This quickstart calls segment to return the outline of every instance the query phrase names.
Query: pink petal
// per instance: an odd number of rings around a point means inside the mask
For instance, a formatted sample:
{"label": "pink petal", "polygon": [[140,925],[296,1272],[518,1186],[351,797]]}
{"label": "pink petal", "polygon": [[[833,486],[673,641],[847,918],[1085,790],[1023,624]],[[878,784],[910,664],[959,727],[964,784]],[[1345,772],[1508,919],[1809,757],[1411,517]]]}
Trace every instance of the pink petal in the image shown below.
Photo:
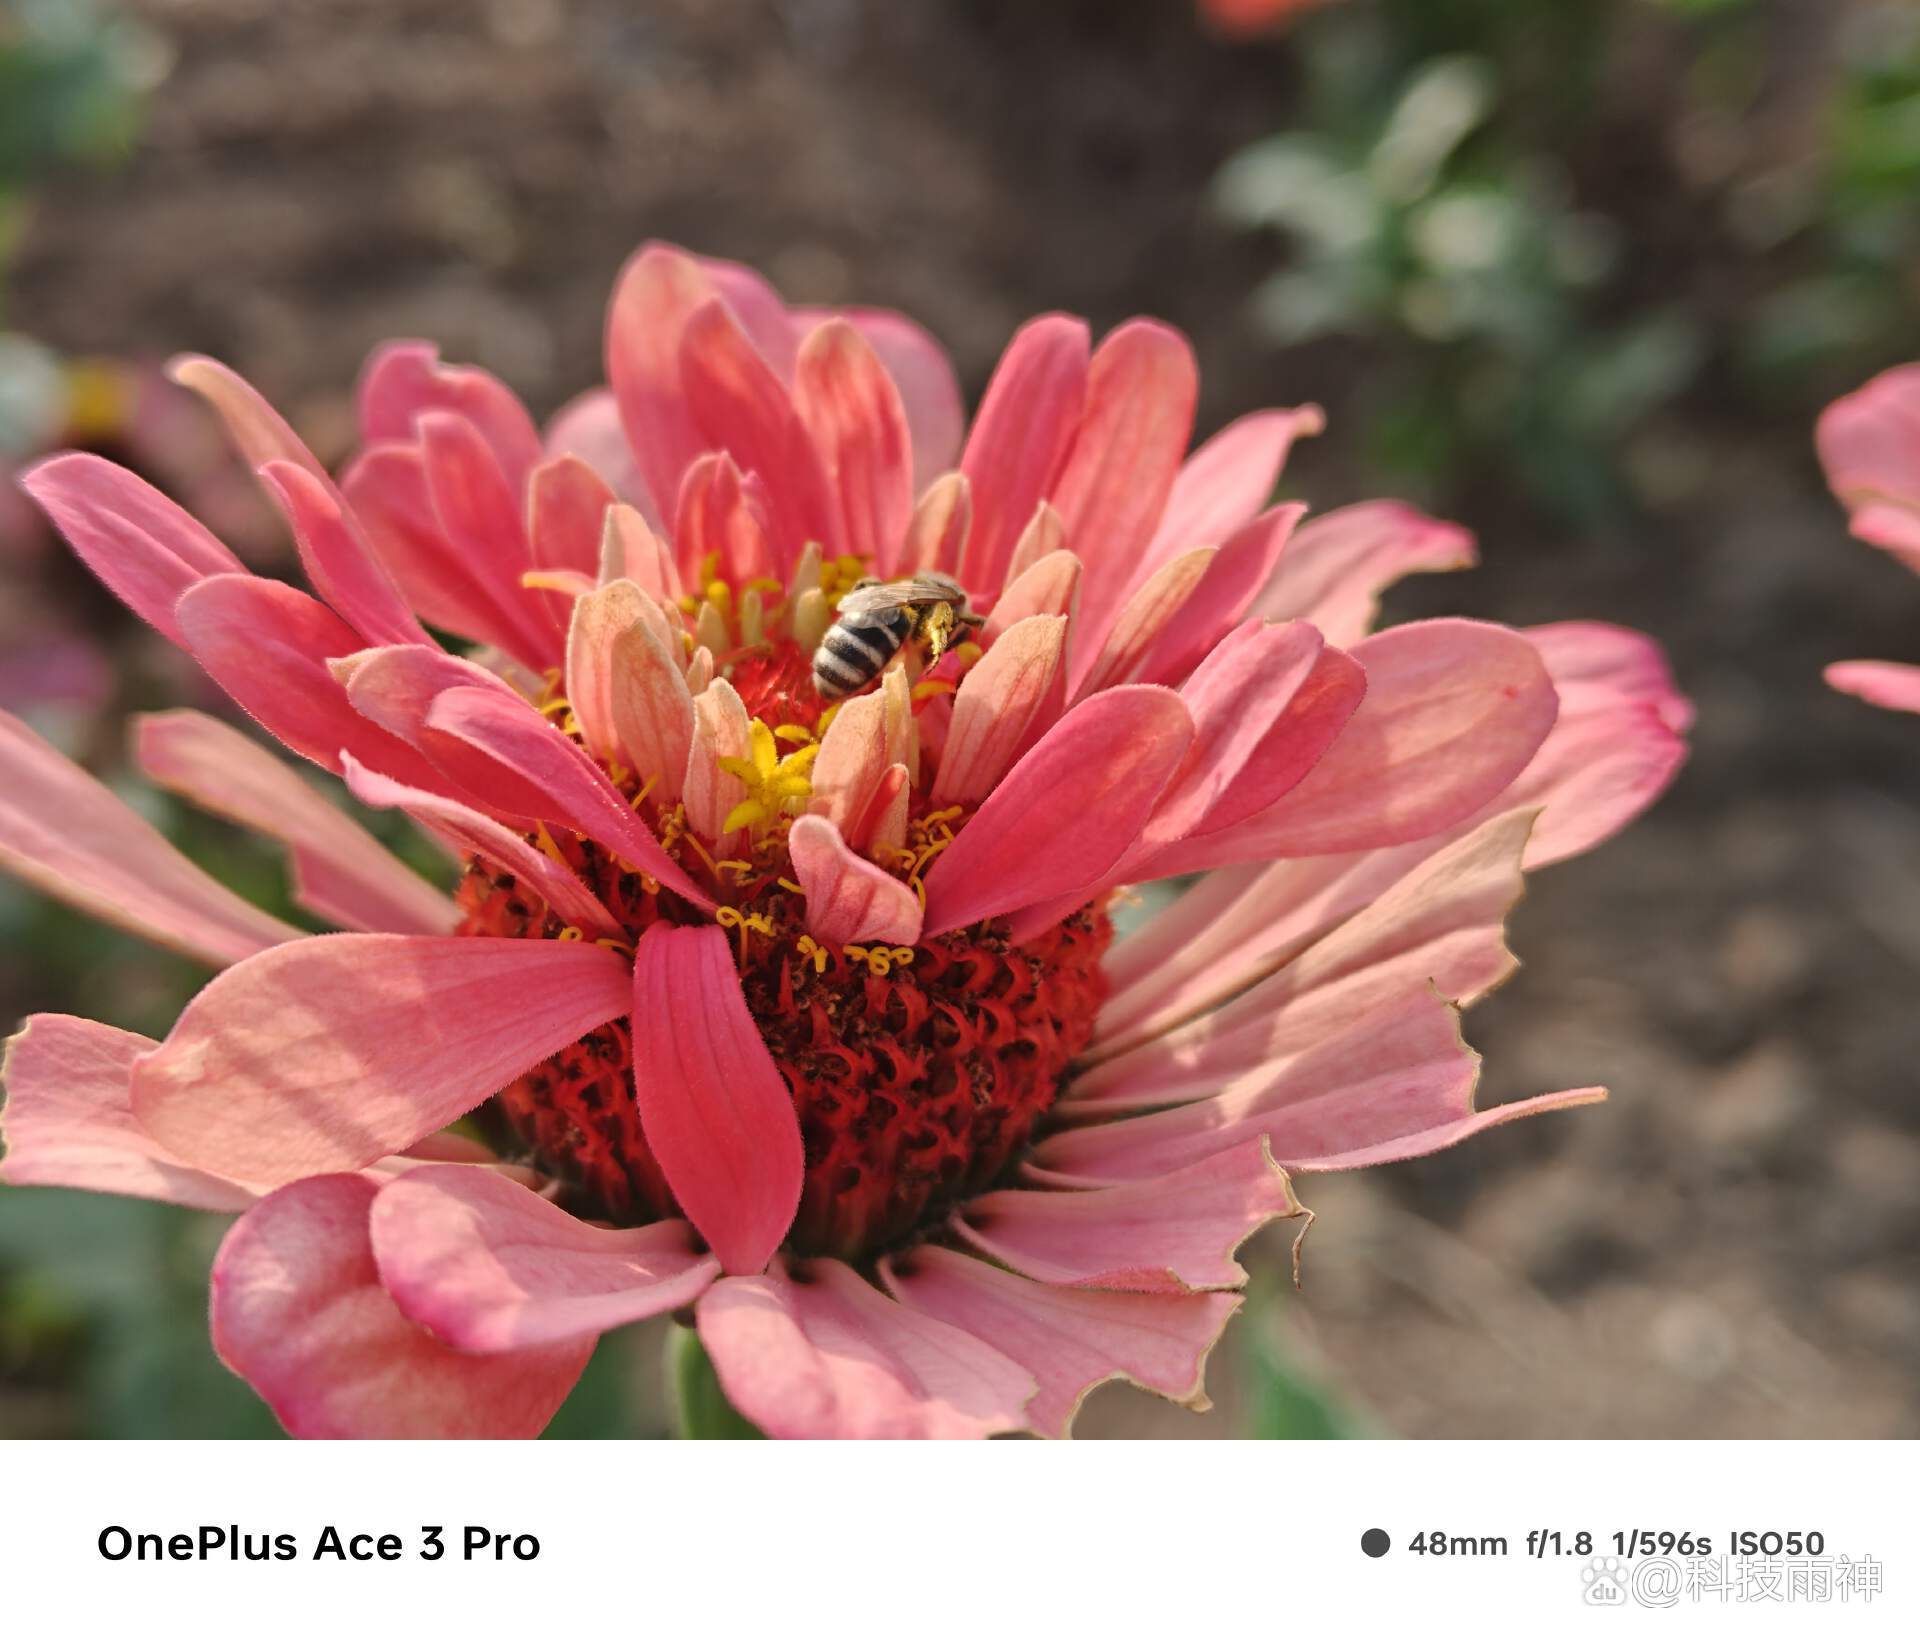
{"label": "pink petal", "polygon": [[1301,1209],[1286,1176],[1257,1137],[1163,1176],[1090,1191],[1022,1189],[996,1191],[968,1202],[953,1221],[955,1228],[984,1252],[1033,1279],[1055,1285],[1142,1292],[1175,1292],[1238,1287],[1248,1278],[1233,1253],[1269,1220],[1297,1216]]}
{"label": "pink petal", "polygon": [[1885,662],[1856,661],[1831,664],[1824,672],[1825,680],[1833,689],[1859,698],[1878,707],[1900,711],[1920,713],[1920,667]]}
{"label": "pink petal", "polygon": [[1590,1087],[1560,1091],[1502,1104],[1488,1110],[1472,1110],[1470,1103],[1449,1105],[1445,1111],[1412,1124],[1405,1123],[1390,1135],[1363,1142],[1349,1142],[1316,1157],[1302,1156],[1292,1168],[1298,1172],[1356,1169],[1423,1156],[1451,1147],[1489,1129],[1538,1114],[1604,1102],[1608,1094],[1604,1088]]}
{"label": "pink petal", "polygon": [[1676,687],[1669,664],[1659,644],[1643,634],[1611,624],[1592,622],[1562,622],[1536,626],[1523,631],[1545,661],[1560,699],[1562,720],[1624,703],[1651,708],[1674,733],[1684,733],[1693,725],[1694,706]]}
{"label": "pink petal", "polygon": [[545,449],[550,457],[571,456],[581,460],[623,499],[657,522],[661,517],[622,425],[618,403],[612,391],[602,388],[584,392],[561,408],[549,421],[545,437]]}
{"label": "pink petal", "polygon": [[1113,990],[1094,1044],[1099,1056],[1134,1038],[1121,1002],[1130,1000],[1136,1012],[1143,997],[1184,1019],[1211,1004],[1238,979],[1254,981],[1370,904],[1459,835],[1451,831],[1401,847],[1335,856],[1260,863],[1209,873],[1165,910],[1127,934],[1109,951],[1107,971]]}
{"label": "pink petal", "polygon": [[1151,653],[1135,674],[1143,682],[1179,685],[1243,618],[1257,593],[1266,586],[1304,511],[1304,505],[1289,504],[1267,511],[1226,541],[1198,584],[1166,622]]}
{"label": "pink petal", "polygon": [[478,751],[496,770],[497,776],[516,784],[507,803],[515,808],[597,840],[633,866],[707,910],[714,903],[667,853],[603,773],[575,744],[530,706],[506,693],[479,687],[458,687],[436,696],[426,725]]}
{"label": "pink petal", "polygon": [[358,390],[359,421],[365,443],[415,440],[419,417],[429,411],[451,412],[480,431],[512,488],[520,489],[543,454],[538,430],[519,399],[498,379],[478,368],[444,365],[432,343],[403,340],[380,345],[367,360]]}
{"label": "pink petal", "polygon": [[534,608],[515,577],[504,580],[495,569],[475,561],[447,535],[436,512],[428,481],[426,461],[420,448],[383,445],[365,449],[342,476],[341,489],[409,606],[427,622],[515,655],[547,644],[545,635],[533,626]]}
{"label": "pink petal", "polygon": [[1910,571],[1920,572],[1920,507],[1903,502],[1867,502],[1854,509],[1849,518],[1848,527],[1853,536],[1869,544],[1886,550]]}
{"label": "pink petal", "polygon": [[853,325],[877,354],[897,386],[911,434],[915,492],[923,491],[958,460],[965,427],[965,413],[953,368],[941,346],[918,323],[890,310],[854,308],[830,311],[794,310],[791,320],[804,329],[833,316]]}
{"label": "pink petal", "polygon": [[234,1225],[215,1259],[210,1291],[213,1345],[227,1366],[252,1385],[291,1434],[301,1438],[533,1438],[544,1428],[578,1379],[594,1347],[594,1336],[502,1354],[470,1355],[450,1347],[404,1318],[381,1284],[367,1230],[376,1187],[357,1175],[334,1175],[297,1182],[268,1197]]}
{"label": "pink petal", "polygon": [[695,722],[694,700],[678,656],[677,632],[649,622],[643,607],[642,619],[613,640],[611,710],[616,743],[627,766],[643,781],[654,781],[653,795],[657,805],[670,805],[680,798],[692,748]]}
{"label": "pink petal", "polygon": [[[505,680],[470,659],[429,646],[373,648],[328,662],[329,674],[343,687],[353,711],[400,742],[409,764],[410,786],[445,795],[523,830],[530,830],[547,796],[493,759],[462,742],[430,729],[427,719],[439,694],[461,686],[502,694],[518,709],[526,706]],[[340,759],[343,773],[349,756],[344,751]]]}
{"label": "pink petal", "polygon": [[1128,1119],[1058,1133],[1036,1151],[1035,1164],[1047,1172],[1100,1181],[1154,1179],[1216,1158],[1221,1152],[1263,1137],[1275,1158],[1292,1172],[1402,1158],[1440,1147],[1510,1116],[1497,1109],[1476,1118],[1472,1104],[1480,1060],[1460,1039],[1457,1010],[1420,984],[1308,1048],[1254,1068],[1213,1098]]}
{"label": "pink petal", "polygon": [[136,718],[137,757],[143,771],[153,780],[213,812],[286,843],[292,855],[295,901],[339,925],[361,930],[430,933],[450,932],[460,918],[455,905],[270,753],[233,728],[197,711],[182,710]]}
{"label": "pink petal", "polygon": [[933,806],[978,805],[1002,778],[1026,744],[1040,710],[1054,695],[1064,667],[1068,620],[1063,616],[1036,615],[1020,620],[1002,634],[962,682],[953,700],[952,717],[931,798]]}
{"label": "pink petal", "polygon": [[564,923],[589,934],[624,936],[624,928],[585,885],[570,871],[495,820],[453,798],[404,785],[366,768],[347,756],[344,775],[354,798],[371,807],[404,809],[419,822],[456,841],[461,850],[491,862],[519,882],[528,896],[530,931],[537,904],[543,903]]}
{"label": "pink petal", "polygon": [[1319,407],[1308,405],[1290,409],[1260,411],[1241,417],[1198,447],[1181,467],[1145,557],[1146,565],[1157,565],[1186,548],[1207,544],[1222,544],[1252,521],[1271,497],[1293,441],[1322,432],[1325,418]]}
{"label": "pink petal", "polygon": [[1236,874],[1218,873],[1121,941],[1109,954],[1106,971],[1115,989],[1103,1018],[1118,1028],[1139,1025],[1143,989],[1178,1020],[1198,1006],[1188,983],[1210,969],[1234,988],[1263,973],[1266,957],[1281,956],[1369,904],[1442,849],[1514,811],[1545,807],[1527,841],[1525,862],[1529,870],[1589,848],[1636,817],[1670,782],[1686,752],[1680,732],[1691,720],[1691,705],[1675,691],[1658,648],[1641,636],[1605,625],[1567,624],[1527,632],[1562,694],[1562,710],[1545,742],[1519,778],[1478,812],[1434,836],[1396,847],[1341,856],[1286,861]]}
{"label": "pink petal", "polygon": [[293,751],[337,773],[342,749],[412,782],[432,781],[433,770],[418,752],[386,730],[361,717],[328,667],[329,660],[349,656],[361,649],[359,637],[320,603],[284,584],[243,574],[209,578],[182,596],[176,611],[184,643],[197,661],[242,709]]}
{"label": "pink petal", "polygon": [[788,309],[776,289],[754,269],[742,263],[705,256],[693,256],[693,260],[710,281],[715,293],[724,299],[741,329],[783,384],[793,381],[800,339],[812,326]]}
{"label": "pink petal", "polygon": [[[1191,550],[1164,564],[1136,590],[1105,632],[1098,652],[1075,663],[1074,695],[1080,697],[1135,679],[1162,639],[1168,627],[1204,579],[1218,551],[1209,547]],[[1085,636],[1101,634],[1093,619],[1080,629]]]}
{"label": "pink petal", "polygon": [[534,562],[544,568],[571,569],[593,579],[598,571],[608,512],[620,499],[590,466],[575,456],[559,455],[542,462],[532,471],[529,490],[529,536]]}
{"label": "pink petal", "polygon": [[737,586],[773,575],[778,564],[773,545],[773,526],[761,488],[750,488],[736,465],[727,453],[709,453],[695,460],[686,470],[677,504],[673,540],[681,563],[691,574],[712,558],[720,575]]}
{"label": "pink petal", "polygon": [[[1290,705],[1311,679],[1327,650],[1318,631],[1304,623],[1270,625],[1256,620],[1243,625],[1219,645],[1188,681],[1181,694],[1195,725],[1195,739],[1184,766],[1163,797],[1147,836],[1149,845],[1179,841],[1207,826],[1224,827],[1270,805],[1298,781],[1344,722],[1336,720],[1315,749],[1297,756],[1288,751],[1289,736],[1276,737]],[[1364,677],[1354,667],[1339,675],[1348,716],[1364,696]],[[1262,769],[1280,756],[1274,782],[1264,782]]]}
{"label": "pink petal", "polygon": [[981,644],[989,644],[1014,623],[1030,615],[1074,615],[1083,568],[1078,556],[1058,546],[1065,539],[1057,516],[1048,504],[1042,503],[1016,548],[1007,585],[996,601],[981,634]]}
{"label": "pink petal", "polygon": [[216,966],[229,964],[301,935],[296,929],[266,915],[209,877],[106,788],[12,716],[0,712],[0,866],[40,891],[163,945]]}
{"label": "pink petal", "polygon": [[744,998],[727,937],[717,926],[675,928],[656,923],[638,941],[633,980],[634,1083],[644,1135],[684,1212],[731,1275],[754,1274],[764,1268],[790,1227],[799,1200],[804,1168],[800,1131],[791,1093],[775,1066]]}
{"label": "pink petal", "polygon": [[821,751],[811,771],[812,791],[808,810],[834,824],[844,836],[855,836],[874,793],[891,761],[885,725],[887,705],[877,692],[844,701],[821,740]]}
{"label": "pink petal", "polygon": [[634,506],[617,504],[607,515],[600,550],[598,577],[603,584],[625,577],[635,582],[652,598],[666,606],[678,601],[683,589],[674,555]]}
{"label": "pink petal", "polygon": [[720,1272],[717,1260],[697,1252],[689,1225],[676,1219],[628,1229],[599,1228],[566,1213],[538,1194],[485,1167],[435,1164],[411,1170],[382,1189],[372,1205],[371,1239],[382,1282],[404,1316],[454,1348],[480,1354],[575,1340],[690,1304]]}
{"label": "pink petal", "polygon": [[1063,470],[1049,494],[1065,525],[1067,541],[1087,566],[1088,584],[1082,607],[1092,632],[1101,635],[1125,596],[1159,569],[1144,557],[1167,505],[1190,437],[1198,388],[1197,368],[1189,344],[1179,332],[1155,321],[1133,320],[1113,330],[1094,353],[1088,370],[1084,419]]}
{"label": "pink petal", "polygon": [[167,375],[175,382],[201,395],[222,419],[234,443],[250,467],[256,470],[275,460],[291,463],[323,483],[328,480],[325,470],[305,444],[277,412],[244,378],[222,363],[204,356],[182,354],[168,363]]}
{"label": "pink petal", "polygon": [[832,542],[836,522],[819,456],[785,386],[753,347],[725,304],[715,299],[696,309],[688,319],[681,343],[680,369],[687,405],[706,444],[729,453],[742,469],[756,473],[767,487],[774,541],[779,555],[775,573],[784,575],[809,541]]}
{"label": "pink petal", "polygon": [[697,1309],[698,1330],[730,1402],[772,1437],[861,1439],[978,1438],[1025,1428],[1025,1405],[1035,1391],[1034,1380],[1020,1365],[968,1334],[887,1298],[841,1263],[811,1261],[794,1275],[777,1266],[765,1275],[721,1280],[702,1297]]}
{"label": "pink petal", "polygon": [[1475,564],[1473,537],[1458,526],[1436,520],[1397,502],[1377,501],[1353,505],[1310,520],[1296,531],[1271,581],[1250,608],[1252,614],[1275,619],[1298,618],[1313,622],[1332,644],[1349,649],[1367,634],[1377,614],[1379,594],[1398,579],[1413,572],[1454,570]]}
{"label": "pink petal", "polygon": [[1367,695],[1327,754],[1288,795],[1226,837],[1241,858],[1309,856],[1396,844],[1436,833],[1500,795],[1533,757],[1554,723],[1558,700],[1538,652],[1519,634],[1493,625],[1446,619],[1399,626],[1357,644],[1351,654],[1366,672]]}
{"label": "pink petal", "polygon": [[911,784],[908,767],[896,761],[884,770],[861,816],[848,835],[849,843],[860,850],[874,853],[899,852],[905,845]]}
{"label": "pink petal", "polygon": [[429,637],[414,618],[372,546],[330,480],[321,479],[294,463],[279,458],[260,466],[259,475],[279,503],[295,537],[303,565],[316,592],[369,644],[429,643]]}
{"label": "pink petal", "polygon": [[1224,642],[1187,682],[1181,693],[1196,726],[1195,744],[1182,771],[1165,793],[1134,859],[1122,868],[1123,878],[1158,878],[1221,866],[1252,855],[1240,839],[1242,822],[1267,812],[1305,780],[1348,725],[1364,700],[1368,681],[1357,660],[1322,643],[1318,632],[1305,624],[1267,626],[1255,620]]}
{"label": "pink petal", "polygon": [[1014,544],[1042,500],[1050,494],[1080,426],[1087,398],[1089,339],[1084,321],[1052,314],[1030,322],[1011,341],[988,386],[970,431],[961,466],[972,487],[974,515],[959,579],[978,599],[988,599],[999,591]]}
{"label": "pink petal", "polygon": [[[1066,551],[1066,535],[1064,522],[1050,503],[1042,499],[1017,540],[1009,562],[1006,582],[1009,588],[1023,578],[1028,571],[1057,554]],[[1005,597],[1005,591],[994,600],[994,610],[998,610]]]}
{"label": "pink petal", "polygon": [[831,319],[810,333],[800,348],[794,379],[794,405],[817,450],[842,533],[835,547],[874,563],[890,553],[903,537],[914,502],[911,436],[900,394],[876,352],[849,322]]}
{"label": "pink petal", "polygon": [[724,675],[711,681],[693,700],[693,725],[682,789],[688,824],[722,855],[730,854],[742,831],[724,828],[726,817],[747,797],[744,783],[719,765],[721,759],[745,760],[751,757],[750,721],[741,698]]}
{"label": "pink petal", "polygon": [[1102,1383],[1119,1377],[1201,1411],[1210,1407],[1203,1391],[1204,1361],[1242,1301],[1232,1293],[1158,1294],[1120,1293],[1043,1285],[946,1248],[925,1245],[881,1265],[887,1286],[902,1303],[990,1345],[1032,1373],[1040,1390],[1027,1406],[1028,1423],[1042,1436],[1066,1438],[1084,1397]]}
{"label": "pink petal", "polygon": [[134,1060],[156,1045],[147,1038],[77,1017],[37,1013],[8,1041],[0,1078],[8,1099],[3,1112],[6,1153],[0,1161],[0,1180],[16,1185],[50,1185],[141,1197],[218,1212],[242,1211],[259,1197],[253,1187],[185,1165],[146,1134],[132,1114],[131,1073]]}
{"label": "pink petal", "polygon": [[1193,736],[1192,722],[1177,696],[1161,687],[1127,686],[1099,694],[1072,709],[1018,762],[935,862],[926,879],[926,934],[935,935],[989,917],[1096,887],[1136,842],[1160,793],[1183,759]]}
{"label": "pink petal", "polygon": [[1102,1017],[1108,1031],[1098,1047],[1103,1061],[1075,1084],[1070,1107],[1080,1114],[1204,1095],[1264,1061],[1309,1049],[1373,1010],[1379,1001],[1430,987],[1448,1000],[1468,1005],[1498,986],[1517,965],[1504,940],[1504,920],[1523,890],[1521,864],[1534,814],[1521,810],[1497,817],[1418,864],[1403,879],[1304,949],[1284,918],[1254,927],[1255,906],[1228,912],[1223,929],[1246,923],[1245,940],[1204,964],[1181,955],[1152,977],[1114,995]]}
{"label": "pink petal", "polygon": [[1527,848],[1529,870],[1584,852],[1615,834],[1646,810],[1671,783],[1688,754],[1684,733],[1692,720],[1692,703],[1676,690],[1659,647],[1645,637],[1610,625],[1566,623],[1535,628],[1525,632],[1545,661],[1562,704],[1552,732],[1514,785],[1488,804],[1487,811],[1516,806],[1544,807]]}
{"label": "pink petal", "polygon": [[841,947],[851,942],[876,942],[909,945],[919,940],[922,918],[919,902],[907,885],[849,849],[837,828],[823,817],[810,815],[795,820],[789,834],[789,847],[797,881],[805,891],[807,929],[828,946]]}
{"label": "pink petal", "polygon": [[512,624],[506,647],[516,659],[537,672],[560,661],[560,626],[543,604],[521,588],[521,578],[535,566],[526,531],[524,503],[478,429],[465,419],[449,412],[427,411],[418,420],[425,479],[435,515],[449,546],[486,593],[487,600]]}
{"label": "pink petal", "polygon": [[443,692],[463,686],[495,692],[516,703],[525,703],[504,679],[473,660],[432,646],[397,646],[365,649],[330,661],[328,673],[342,684],[355,711],[393,735],[415,745],[423,741],[424,728],[434,700]]}
{"label": "pink petal", "polygon": [[637,624],[643,623],[643,605],[649,599],[636,584],[622,578],[575,600],[567,641],[564,681],[566,697],[588,751],[601,759],[618,761],[624,758],[614,714],[614,698],[621,688],[623,668],[617,650],[619,641]]}
{"label": "pink petal", "polygon": [[[1263,907],[1257,915],[1247,908],[1249,898],[1267,869],[1282,865],[1256,865],[1213,871],[1117,938],[1102,966],[1114,996],[1133,988],[1193,950],[1210,947],[1219,934],[1219,949],[1253,934],[1275,911]],[[1244,923],[1229,938],[1220,930],[1224,924],[1239,919]],[[1298,860],[1288,866],[1298,870]]]}
{"label": "pink petal", "polygon": [[1830,484],[1842,501],[1853,506],[1872,500],[1891,500],[1906,506],[1920,505],[1920,366],[1909,364],[1885,370],[1859,389],[1833,403],[1823,412],[1816,427],[1816,444]]}
{"label": "pink petal", "polygon": [[283,945],[223,972],[190,1002],[163,1045],[135,1064],[133,1110],[155,1139],[196,1165],[254,1183],[284,1184],[306,1175],[362,1167],[446,1125],[535,1064],[624,1012],[628,972],[620,956],[588,943],[343,934],[309,938]]}
{"label": "pink petal", "polygon": [[605,342],[607,380],[616,398],[629,442],[650,495],[665,508],[678,496],[683,473],[704,447],[682,390],[680,350],[687,323],[694,311],[713,298],[716,289],[709,275],[679,249],[650,243],[634,255],[620,273],[608,312]]}
{"label": "pink petal", "polygon": [[179,596],[206,577],[247,573],[241,562],[194,518],[129,471],[92,454],[68,452],[27,469],[18,480],[99,580],[137,615],[175,643],[185,645],[173,616]]}
{"label": "pink petal", "polygon": [[876,574],[886,578],[929,569],[954,573],[962,561],[971,530],[972,514],[971,486],[965,475],[955,472],[940,475],[929,485],[912,512],[897,549],[884,546],[876,563]]}

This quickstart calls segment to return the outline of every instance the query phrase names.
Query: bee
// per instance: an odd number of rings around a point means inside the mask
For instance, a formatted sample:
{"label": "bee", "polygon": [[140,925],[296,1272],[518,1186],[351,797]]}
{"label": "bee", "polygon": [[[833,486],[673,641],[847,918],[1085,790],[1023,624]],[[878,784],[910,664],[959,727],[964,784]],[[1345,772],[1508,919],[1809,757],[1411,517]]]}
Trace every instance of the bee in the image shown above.
{"label": "bee", "polygon": [[836,617],[812,657],[813,683],[820,697],[830,702],[849,696],[876,680],[903,648],[912,642],[924,647],[927,667],[933,667],[956,638],[976,630],[985,620],[972,610],[967,593],[956,580],[937,572],[927,572],[891,584],[870,578],[859,581],[840,603]]}

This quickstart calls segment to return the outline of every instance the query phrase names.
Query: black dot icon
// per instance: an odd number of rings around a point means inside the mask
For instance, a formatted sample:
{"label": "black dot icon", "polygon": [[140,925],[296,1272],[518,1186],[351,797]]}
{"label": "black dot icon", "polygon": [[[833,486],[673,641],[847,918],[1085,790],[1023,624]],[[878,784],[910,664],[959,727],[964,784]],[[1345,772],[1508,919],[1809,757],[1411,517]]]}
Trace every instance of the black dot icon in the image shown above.
{"label": "black dot icon", "polygon": [[1391,1539],[1388,1533],[1383,1529],[1375,1527],[1363,1532],[1360,1542],[1363,1551],[1368,1557],[1379,1558],[1385,1555],[1391,1547]]}

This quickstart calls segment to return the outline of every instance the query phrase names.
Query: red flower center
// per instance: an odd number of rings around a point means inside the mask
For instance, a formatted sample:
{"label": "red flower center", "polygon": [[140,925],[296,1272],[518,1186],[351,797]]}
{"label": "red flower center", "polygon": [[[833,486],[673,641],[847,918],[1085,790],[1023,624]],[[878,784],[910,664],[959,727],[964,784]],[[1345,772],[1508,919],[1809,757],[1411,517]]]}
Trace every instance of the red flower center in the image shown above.
{"label": "red flower center", "polygon": [[[805,1148],[805,1185],[788,1243],[796,1253],[860,1259],[905,1241],[1007,1174],[1057,1095],[1066,1068],[1087,1043],[1107,990],[1101,962],[1113,932],[1103,905],[1090,905],[1025,944],[1011,943],[1002,924],[985,922],[902,948],[854,945],[835,951],[812,941],[780,831],[761,841],[751,860],[714,867],[698,843],[667,825],[660,838],[691,873],[714,882],[735,947],[744,997],[794,1098]],[[678,1213],[673,1194],[643,1134],[632,1086],[630,1023],[608,1024],[520,1077],[497,1096],[493,1112],[581,1214],[629,1224]],[[553,829],[530,837],[565,860],[634,938],[659,919],[688,923],[709,919],[580,836]],[[568,931],[543,902],[509,877],[475,860],[459,888],[463,934],[555,939]],[[819,713],[804,657],[785,644],[736,662],[732,677],[751,714],[805,723]],[[916,794],[909,814],[917,821],[935,816]],[[637,780],[614,771],[629,796],[640,792]]]}

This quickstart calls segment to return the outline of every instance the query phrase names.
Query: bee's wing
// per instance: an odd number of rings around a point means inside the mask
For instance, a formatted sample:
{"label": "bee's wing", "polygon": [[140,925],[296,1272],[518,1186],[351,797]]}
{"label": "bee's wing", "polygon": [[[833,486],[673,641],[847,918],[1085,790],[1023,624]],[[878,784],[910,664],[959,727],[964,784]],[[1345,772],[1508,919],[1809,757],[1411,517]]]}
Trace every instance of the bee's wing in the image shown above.
{"label": "bee's wing", "polygon": [[841,616],[858,615],[900,608],[927,605],[955,600],[955,591],[945,584],[924,578],[912,578],[904,581],[873,585],[854,589],[841,600],[838,609]]}

